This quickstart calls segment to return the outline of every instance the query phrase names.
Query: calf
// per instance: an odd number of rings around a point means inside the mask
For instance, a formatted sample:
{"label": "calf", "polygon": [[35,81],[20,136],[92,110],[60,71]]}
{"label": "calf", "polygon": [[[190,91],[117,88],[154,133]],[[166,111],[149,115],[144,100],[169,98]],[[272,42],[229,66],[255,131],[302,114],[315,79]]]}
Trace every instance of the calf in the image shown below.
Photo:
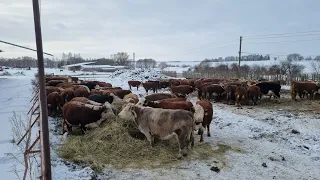
{"label": "calf", "polygon": [[106,95],[96,94],[92,94],[88,96],[88,99],[94,101],[98,103],[103,103],[107,102],[112,103],[113,101],[113,96]]}
{"label": "calf", "polygon": [[248,100],[248,96],[247,89],[245,87],[241,86],[237,86],[236,89],[235,93],[236,99],[236,105],[240,107],[242,105],[240,104],[241,100],[244,100],[246,104],[247,98]]}
{"label": "calf", "polygon": [[171,87],[171,92],[176,95],[179,96],[185,97],[187,95],[193,92],[193,87],[189,85],[177,85],[179,86],[175,86]]}
{"label": "calf", "polygon": [[191,102],[183,101],[170,102],[166,101],[158,102],[160,101],[147,101],[142,105],[155,108],[170,109],[181,109],[189,111],[194,113],[194,111],[193,104]]}
{"label": "calf", "polygon": [[67,126],[68,132],[71,133],[72,131],[72,126],[76,126],[80,125],[83,134],[85,133],[86,129],[86,125],[87,125],[91,123],[99,121],[101,118],[101,114],[106,110],[106,106],[97,106],[80,102],[74,101],[70,101],[63,106],[62,111],[64,122]]}
{"label": "calf", "polygon": [[248,98],[252,98],[251,99],[253,103],[253,105],[256,105],[257,103],[257,101],[260,95],[260,88],[258,86],[252,85],[253,86],[249,86],[247,91],[248,95]]}
{"label": "calf", "polygon": [[193,131],[194,124],[193,113],[183,110],[156,109],[148,107],[145,107],[129,104],[119,113],[119,117],[126,120],[130,120],[134,121],[137,125],[140,132],[144,134],[152,147],[154,144],[154,138],[157,137],[163,140],[168,139],[174,135],[177,137],[179,144],[179,151],[178,158],[188,155],[189,144],[191,141],[191,148],[194,144]]}
{"label": "calf", "polygon": [[128,80],[128,84],[131,91],[132,90],[131,87],[137,87],[137,91],[138,89],[141,84],[141,82],[140,81],[136,81],[130,80],[129,82]]}
{"label": "calf", "polygon": [[213,116],[213,107],[211,102],[207,100],[203,99],[205,100],[198,101],[196,104],[196,105],[200,105],[203,109],[204,110],[204,114],[203,118],[202,125],[203,128],[200,128],[198,134],[200,134],[201,135],[200,140],[201,143],[203,140],[203,130],[207,129],[207,136],[209,137],[211,136],[210,131],[210,126]]}

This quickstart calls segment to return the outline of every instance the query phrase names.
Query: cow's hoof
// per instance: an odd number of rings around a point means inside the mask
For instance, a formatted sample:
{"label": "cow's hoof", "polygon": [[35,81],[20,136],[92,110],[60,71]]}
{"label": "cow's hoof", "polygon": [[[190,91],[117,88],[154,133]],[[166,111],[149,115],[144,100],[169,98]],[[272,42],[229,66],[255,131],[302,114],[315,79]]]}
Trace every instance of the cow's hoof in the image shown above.
{"label": "cow's hoof", "polygon": [[199,142],[203,142],[205,140],[201,139],[200,140]]}
{"label": "cow's hoof", "polygon": [[211,137],[211,134],[209,134],[206,136]]}

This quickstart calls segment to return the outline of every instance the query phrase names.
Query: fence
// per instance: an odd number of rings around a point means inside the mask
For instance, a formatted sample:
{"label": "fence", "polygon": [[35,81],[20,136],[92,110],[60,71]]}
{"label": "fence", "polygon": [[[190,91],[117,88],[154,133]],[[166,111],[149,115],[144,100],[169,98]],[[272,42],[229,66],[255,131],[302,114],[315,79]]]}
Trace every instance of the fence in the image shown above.
{"label": "fence", "polygon": [[[258,80],[256,79],[275,80],[279,80],[283,82],[284,82],[284,84],[290,85],[291,81],[305,81],[310,80],[320,82],[320,74],[301,74],[296,76],[292,76],[290,79],[290,76],[286,75],[279,74],[273,75],[259,75],[249,74],[246,76],[241,76],[240,75],[240,79],[253,79]],[[222,74],[216,73],[203,73],[187,72],[183,72],[182,76],[189,79],[198,78],[226,78],[231,79],[238,78],[239,76],[236,76],[235,73],[227,73],[229,74],[221,73]]]}

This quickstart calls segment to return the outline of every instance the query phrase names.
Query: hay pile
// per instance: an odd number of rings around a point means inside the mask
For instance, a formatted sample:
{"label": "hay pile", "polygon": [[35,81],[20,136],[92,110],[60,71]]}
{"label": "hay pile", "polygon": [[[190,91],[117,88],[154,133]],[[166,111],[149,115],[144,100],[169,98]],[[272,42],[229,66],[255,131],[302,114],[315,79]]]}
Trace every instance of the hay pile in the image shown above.
{"label": "hay pile", "polygon": [[[58,152],[60,156],[66,160],[77,163],[83,163],[88,165],[97,170],[101,170],[105,167],[124,168],[153,168],[165,166],[171,166],[180,162],[177,158],[178,150],[177,140],[174,138],[164,141],[158,140],[156,143],[154,148],[151,147],[147,140],[140,140],[129,135],[128,128],[134,133],[134,125],[129,122],[125,122],[118,119],[117,120],[107,124],[105,124],[101,127],[94,130],[83,136],[71,136],[59,147]],[[230,149],[224,145],[219,148],[214,148],[206,143],[200,143],[196,142],[194,147],[187,157],[183,158],[183,160],[199,159],[207,159],[214,156],[223,157],[222,153]]]}

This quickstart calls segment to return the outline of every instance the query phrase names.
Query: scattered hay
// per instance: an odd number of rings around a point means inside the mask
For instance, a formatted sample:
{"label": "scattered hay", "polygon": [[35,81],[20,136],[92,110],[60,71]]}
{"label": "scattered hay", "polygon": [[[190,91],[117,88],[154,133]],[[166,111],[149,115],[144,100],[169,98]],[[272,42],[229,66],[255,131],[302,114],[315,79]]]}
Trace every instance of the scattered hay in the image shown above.
{"label": "scattered hay", "polygon": [[[93,168],[99,170],[103,169],[104,167],[125,168],[155,168],[164,166],[168,167],[176,165],[182,162],[177,159],[178,151],[178,144],[176,139],[174,138],[164,141],[158,140],[156,143],[154,148],[151,147],[147,140],[142,140],[134,138],[128,133],[128,127],[131,132],[135,132],[131,129],[135,126],[130,123],[117,119],[117,120],[96,129],[83,136],[70,136],[58,149],[59,156],[66,160],[77,163],[84,163],[89,165]],[[213,147],[208,143],[200,143],[196,142],[194,148],[192,149],[187,157],[182,160],[207,159],[214,157],[219,159],[223,158],[226,151],[231,149],[231,147],[224,145],[218,145],[218,147]]]}

